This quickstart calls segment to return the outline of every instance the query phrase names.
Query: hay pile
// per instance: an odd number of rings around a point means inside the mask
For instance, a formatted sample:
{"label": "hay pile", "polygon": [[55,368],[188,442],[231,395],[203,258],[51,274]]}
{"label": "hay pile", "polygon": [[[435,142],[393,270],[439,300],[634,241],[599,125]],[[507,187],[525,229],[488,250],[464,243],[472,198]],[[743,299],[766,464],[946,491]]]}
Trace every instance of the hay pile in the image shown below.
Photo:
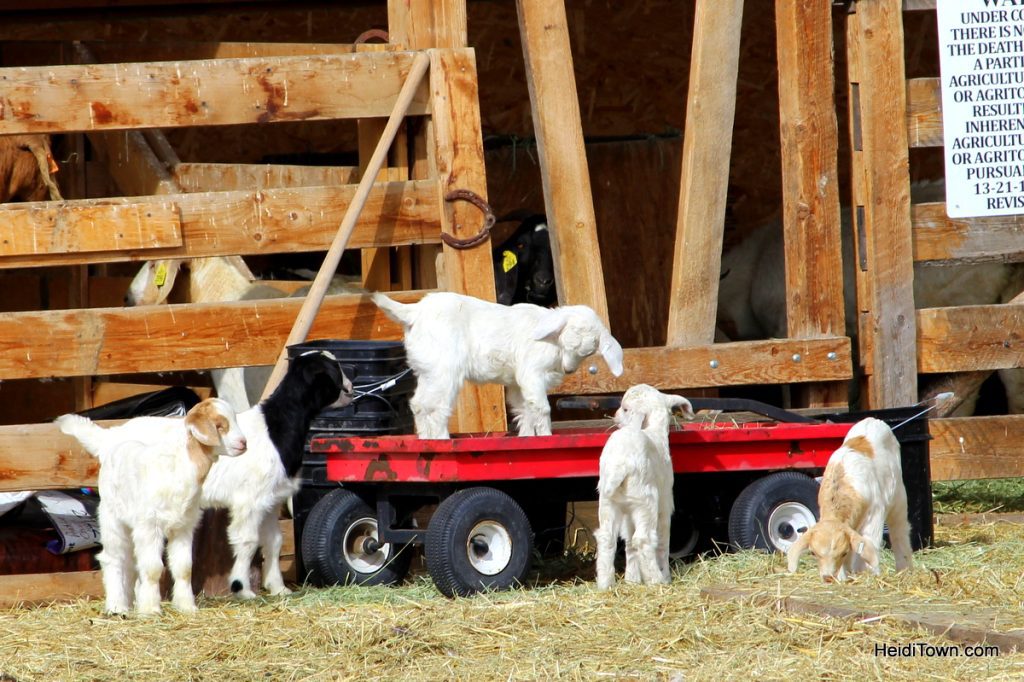
{"label": "hay pile", "polygon": [[1024,564],[1024,525],[994,524],[980,527],[939,527],[936,548],[918,554],[913,573],[894,576],[889,555],[881,577],[864,577],[843,586],[822,585],[807,558],[799,575],[784,574],[782,557],[751,553],[727,555],[678,566],[672,585],[652,587],[620,586],[610,593],[597,593],[590,582],[547,583],[527,590],[452,601],[441,597],[425,577],[401,588],[357,588],[307,589],[288,598],[238,604],[229,600],[200,600],[201,613],[190,618],[168,612],[156,619],[116,619],[102,615],[100,601],[0,612],[0,673],[17,680],[165,680],[502,679],[572,678],[711,679],[849,678],[892,679],[1009,679],[1024,676],[1024,654],[974,658],[879,657],[874,654],[874,644],[947,643],[943,638],[883,619],[865,622],[786,613],[741,602],[712,602],[699,596],[702,586],[728,585],[877,608],[948,606],[981,611],[1001,630],[1024,627],[1020,590]]}

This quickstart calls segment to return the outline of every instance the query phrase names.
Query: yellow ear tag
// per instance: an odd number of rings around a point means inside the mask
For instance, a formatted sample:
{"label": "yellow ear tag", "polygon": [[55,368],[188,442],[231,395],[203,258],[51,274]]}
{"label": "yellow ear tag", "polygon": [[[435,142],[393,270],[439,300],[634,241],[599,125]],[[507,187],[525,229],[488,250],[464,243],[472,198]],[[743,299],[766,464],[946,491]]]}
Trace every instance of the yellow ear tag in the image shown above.
{"label": "yellow ear tag", "polygon": [[155,281],[155,285],[158,287],[162,287],[166,283],[167,275],[167,267],[164,263],[159,263],[156,270]]}
{"label": "yellow ear tag", "polygon": [[514,253],[509,250],[505,250],[502,254],[503,258],[502,265],[503,272],[507,273],[517,265],[518,261]]}

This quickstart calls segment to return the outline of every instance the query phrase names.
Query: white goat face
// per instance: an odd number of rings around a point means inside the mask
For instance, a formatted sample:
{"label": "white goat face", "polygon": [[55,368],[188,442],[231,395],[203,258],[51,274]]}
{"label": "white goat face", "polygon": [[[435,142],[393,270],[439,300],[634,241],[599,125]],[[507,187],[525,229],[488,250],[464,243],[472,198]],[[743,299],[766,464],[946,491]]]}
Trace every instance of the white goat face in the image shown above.
{"label": "white goat face", "polygon": [[247,448],[247,440],[236,419],[236,412],[227,401],[217,398],[209,398],[195,405],[185,417],[185,424],[192,436],[201,443],[208,446],[222,448],[221,454],[231,457],[238,456],[245,453]]}
{"label": "white goat face", "polygon": [[844,523],[829,519],[820,521],[805,532],[798,542],[794,551],[799,553],[804,546],[809,550],[818,563],[820,577],[826,582],[843,581],[846,577],[845,567],[852,552],[860,555],[869,565],[877,566],[878,558],[873,544]]}
{"label": "white goat face", "polygon": [[182,260],[159,260],[145,263],[130,284],[125,296],[125,305],[129,306],[152,305],[165,302],[173,287],[181,266]]}
{"label": "white goat face", "polygon": [[631,387],[624,393],[619,410],[616,414],[616,420],[619,424],[619,412],[623,413],[623,419],[628,420],[639,418],[642,428],[647,428],[650,416],[660,413],[664,415],[666,420],[671,419],[671,413],[677,409],[681,411],[684,417],[691,420],[695,417],[692,406],[688,400],[680,396],[663,393],[646,384],[638,384]]}

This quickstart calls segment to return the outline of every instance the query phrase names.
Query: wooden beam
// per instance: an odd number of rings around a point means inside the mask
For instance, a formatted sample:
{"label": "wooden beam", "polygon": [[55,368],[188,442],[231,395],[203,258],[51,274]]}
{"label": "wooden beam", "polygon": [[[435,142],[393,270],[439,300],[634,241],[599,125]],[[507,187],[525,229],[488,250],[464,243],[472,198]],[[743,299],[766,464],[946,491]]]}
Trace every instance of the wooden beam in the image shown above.
{"label": "wooden beam", "polygon": [[541,2],[533,0],[516,0],[534,130],[536,137],[546,211],[560,303],[589,305],[607,324],[609,320],[607,301],[587,162],[564,2],[560,0]]}
{"label": "wooden beam", "polygon": [[181,248],[183,243],[178,208],[172,201],[152,200],[121,204],[94,200],[86,202],[43,202],[19,205],[17,209],[0,211],[0,267],[4,267],[9,260],[38,260],[50,254],[65,261],[94,262],[89,254],[109,251]]}
{"label": "wooden beam", "polygon": [[1024,327],[1024,304],[1019,303],[923,309],[916,311],[918,356],[917,371],[921,373],[939,373],[1024,367],[1024,345],[1021,338],[1021,331]]}
{"label": "wooden beam", "polygon": [[84,598],[102,598],[104,594],[102,583],[101,572],[97,571],[4,575],[0,577],[0,608],[9,608],[48,604],[53,602],[74,601]]}
{"label": "wooden beam", "polygon": [[948,418],[928,420],[929,432],[932,438],[929,444],[932,480],[965,480],[1024,476],[1024,459],[1020,455],[1021,444],[1024,440],[1024,415]]}
{"label": "wooden beam", "polygon": [[728,179],[735,108],[743,0],[697,0],[682,157],[682,165],[668,321],[667,344],[671,346],[691,346],[711,343],[714,339]]}
{"label": "wooden beam", "polygon": [[[455,189],[469,190],[486,200],[487,192],[475,57],[471,49],[431,50],[430,88],[433,108],[432,125],[433,141],[432,150],[443,194]],[[449,290],[490,301],[495,301],[494,277],[489,239],[472,248],[460,251],[444,244],[445,287]],[[506,430],[504,392],[501,386],[466,383],[460,393],[453,432],[500,432]],[[483,214],[468,202],[443,202],[441,210],[441,230],[458,238],[475,237],[483,223]]]}
{"label": "wooden beam", "polygon": [[959,262],[1024,262],[1024,215],[1013,215],[954,219],[948,217],[944,203],[924,203],[912,205],[914,260],[946,263]]}
{"label": "wooden beam", "polygon": [[[412,63],[412,52],[370,52],[350,55],[328,55],[116,64],[100,64],[9,68],[0,69],[4,89],[0,99],[0,134],[87,131],[258,123],[388,116]],[[410,109],[411,115],[428,113],[426,87],[419,89]]]}
{"label": "wooden beam", "polygon": [[[798,338],[845,335],[843,272],[838,187],[838,127],[834,105],[834,67],[832,37],[831,0],[779,0],[776,4],[777,46],[779,85],[787,316],[787,337]],[[847,387],[841,382],[809,386],[801,403],[804,407],[847,403]]]}
{"label": "wooden beam", "polygon": [[[76,488],[83,486],[95,486],[99,469],[99,461],[84,450],[73,437],[63,435],[54,424],[33,424],[35,425],[0,426],[0,442],[2,446],[2,466],[3,474],[0,478],[0,492],[11,492],[25,490]],[[99,422],[106,425],[111,422]]]}
{"label": "wooden beam", "polygon": [[908,80],[906,84],[908,138],[910,146],[918,148],[943,146],[944,136],[941,109],[941,85],[938,78],[919,78]]}
{"label": "wooden beam", "polygon": [[[0,377],[6,379],[64,377],[143,373],[271,364],[277,358],[302,303],[300,298],[219,303],[6,313],[0,317]],[[387,320],[366,296],[347,294],[326,297],[322,311],[310,333],[310,338],[376,339],[391,340],[401,339],[401,327]],[[403,292],[395,297],[406,302],[418,300],[424,292]]]}
{"label": "wooden beam", "polygon": [[[624,363],[626,369],[622,377],[614,377],[596,357],[585,362],[579,371],[567,377],[553,393],[568,394],[620,393],[639,383],[647,383],[660,389],[759,384],[780,384],[847,380],[853,376],[849,337],[831,337],[809,340],[780,339],[713,344],[690,347],[662,347],[626,349]],[[598,369],[595,375],[588,371],[591,365]]]}
{"label": "wooden beam", "polygon": [[171,175],[153,152],[141,131],[107,131],[89,133],[88,138],[100,156],[104,158],[107,164],[107,169],[123,196],[141,196],[174,194],[180,191]]}
{"label": "wooden beam", "polygon": [[[361,45],[338,43],[287,43],[265,42],[223,42],[171,40],[154,42],[88,41],[88,47],[94,51],[100,62],[109,63],[146,62],[244,58],[351,54],[359,51],[365,46]],[[395,46],[381,45],[381,51],[397,51]]]}
{"label": "wooden beam", "polygon": [[916,346],[909,192],[909,158],[906,119],[906,81],[904,68],[901,0],[877,0],[856,4],[853,12],[847,15],[847,38],[850,85],[855,241],[857,248],[857,294],[862,362],[873,369],[866,379],[866,406],[871,409],[907,405],[917,401]]}
{"label": "wooden beam", "polygon": [[[149,251],[124,247],[116,251],[92,251],[88,254],[55,252],[44,255],[14,255],[0,259],[0,268],[127,261],[158,258],[184,258],[222,255],[286,253],[325,250],[332,241],[345,210],[355,195],[356,185],[322,187],[291,187],[265,190],[164,195],[159,204],[137,199],[108,199],[0,205],[0,222],[20,244],[45,243],[58,221],[86,224],[97,216],[112,216],[107,244],[115,242],[124,225],[144,224],[142,217],[156,205],[178,211],[182,242],[174,247],[151,245]],[[436,180],[380,184],[373,187],[350,242],[350,248],[419,243],[438,243],[440,202]]]}
{"label": "wooden beam", "polygon": [[468,33],[466,4],[464,0],[404,0],[400,2],[388,2],[388,26],[390,42],[411,50],[434,48],[456,49],[468,46]]}
{"label": "wooden beam", "polygon": [[358,183],[359,177],[358,168],[349,166],[338,167],[264,164],[196,163],[181,163],[174,168],[174,177],[184,191],[190,193],[220,191],[255,190],[307,186],[345,185]]}

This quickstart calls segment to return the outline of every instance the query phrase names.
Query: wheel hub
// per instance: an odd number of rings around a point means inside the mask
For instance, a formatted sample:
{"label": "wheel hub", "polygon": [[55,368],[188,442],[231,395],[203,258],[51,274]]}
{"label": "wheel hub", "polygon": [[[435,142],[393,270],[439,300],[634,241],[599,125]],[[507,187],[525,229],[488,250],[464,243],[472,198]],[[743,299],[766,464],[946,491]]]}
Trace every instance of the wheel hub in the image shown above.
{"label": "wheel hub", "polygon": [[484,520],[475,525],[469,534],[466,549],[469,562],[475,570],[484,575],[496,575],[500,573],[508,566],[512,556],[512,540],[510,534],[504,526],[494,520]]}
{"label": "wheel hub", "polygon": [[785,502],[773,509],[768,520],[768,540],[778,550],[784,552],[797,540],[799,536],[815,523],[815,518],[812,511],[806,506],[797,502]]}
{"label": "wheel hub", "polygon": [[354,521],[346,530],[342,543],[342,550],[345,560],[352,568],[360,573],[375,573],[384,567],[390,558],[390,543],[379,543],[377,532],[377,520],[368,516]]}

